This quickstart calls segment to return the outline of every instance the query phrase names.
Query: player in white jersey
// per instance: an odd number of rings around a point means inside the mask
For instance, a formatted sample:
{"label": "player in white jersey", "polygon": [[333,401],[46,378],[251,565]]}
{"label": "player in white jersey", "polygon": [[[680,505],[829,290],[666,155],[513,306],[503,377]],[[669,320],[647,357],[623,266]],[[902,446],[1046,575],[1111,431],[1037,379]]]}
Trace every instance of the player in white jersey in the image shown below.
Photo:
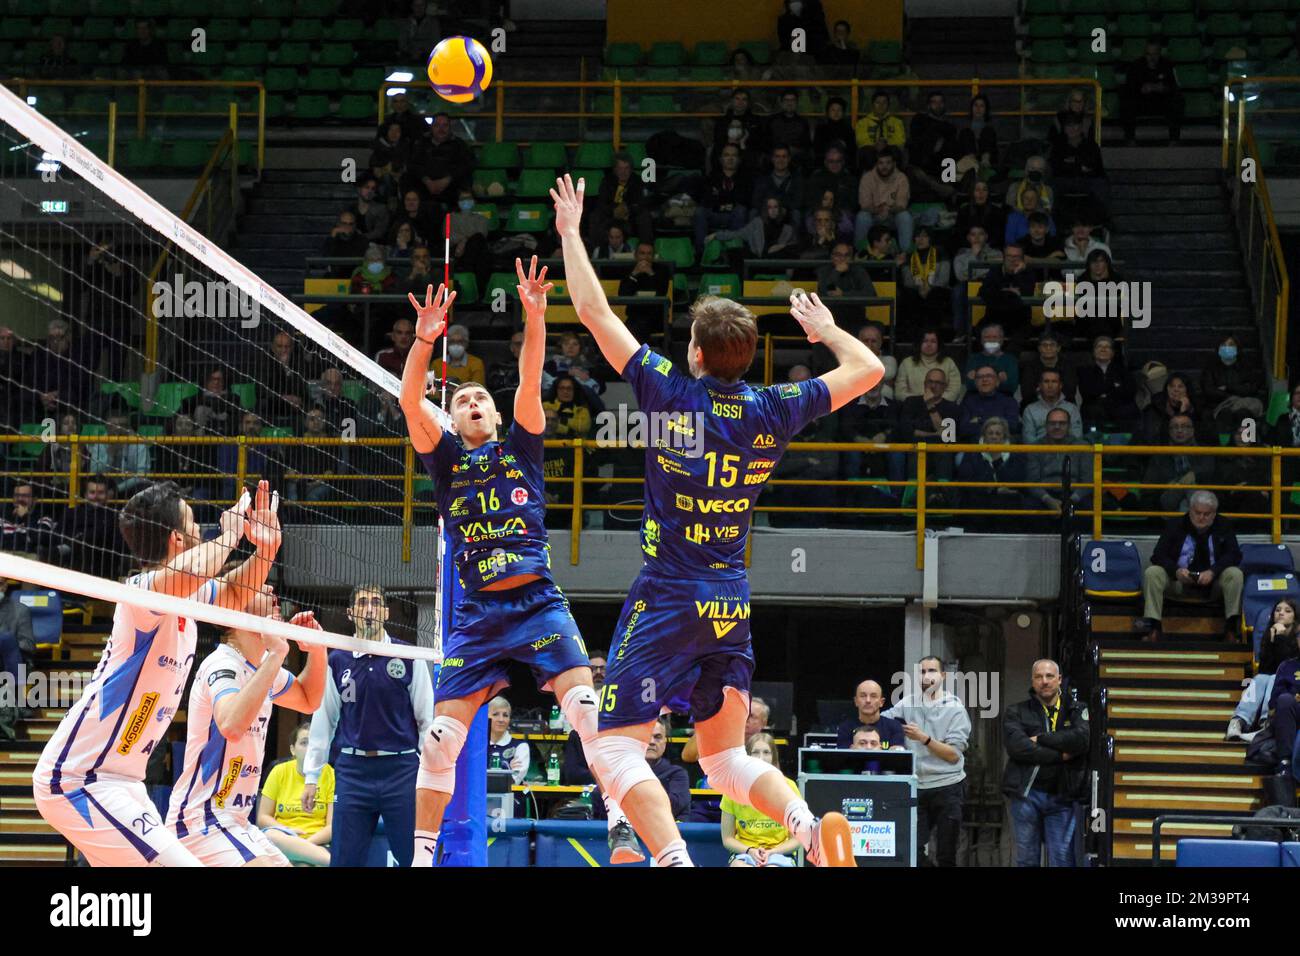
{"label": "player in white jersey", "polygon": [[[320,706],[328,665],[325,645],[298,644],[307,654],[307,664],[297,678],[282,666],[290,645],[279,636],[232,629],[224,635],[224,642],[200,664],[187,702],[187,739],[183,769],[172,792],[166,823],[185,847],[206,866],[290,866],[288,858],[249,820],[257,798],[272,703],[303,713],[312,713]],[[280,621],[279,602],[271,586],[264,584],[248,606],[248,613]],[[320,629],[310,610],[293,616],[291,624]]]}
{"label": "player in white jersey", "polygon": [[[124,603],[116,606],[112,634],[92,679],[44,748],[32,781],[38,812],[95,866],[201,866],[163,824],[142,783],[149,756],[166,734],[178,706],[196,652],[196,621]],[[265,581],[281,542],[275,499],[266,481],[261,481],[251,508],[248,494],[220,517],[220,537],[203,544],[191,509],[172,482],[157,483],[133,495],[118,521],[125,541],[146,570],[127,581],[128,585],[241,611]],[[220,575],[229,553],[245,537],[255,548],[254,554],[228,574]]]}

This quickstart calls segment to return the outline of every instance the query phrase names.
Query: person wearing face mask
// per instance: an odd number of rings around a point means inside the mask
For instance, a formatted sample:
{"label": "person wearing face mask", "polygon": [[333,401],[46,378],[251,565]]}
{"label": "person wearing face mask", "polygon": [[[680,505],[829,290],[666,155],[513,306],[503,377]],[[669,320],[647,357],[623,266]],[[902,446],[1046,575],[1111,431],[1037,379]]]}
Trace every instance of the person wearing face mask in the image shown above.
{"label": "person wearing face mask", "polygon": [[488,242],[489,224],[486,216],[475,212],[475,200],[472,192],[466,188],[459,191],[456,209],[451,215],[451,253],[455,271],[473,272],[480,288],[485,288],[491,273],[491,256]]}
{"label": "person wearing face mask", "polygon": [[1054,203],[1055,195],[1051,187],[1047,185],[1047,162],[1043,156],[1033,156],[1026,160],[1024,179],[1010,183],[1005,199],[1005,205],[1008,210],[1031,211],[1026,209],[1023,197],[1024,192],[1031,189],[1037,193],[1038,204],[1034,207],[1050,214]]}
{"label": "person wearing face mask", "polygon": [[371,243],[366,251],[362,264],[355,269],[351,277],[350,292],[355,295],[366,295],[392,292],[396,285],[396,277],[385,261],[383,251],[377,244]]}
{"label": "person wearing face mask", "polygon": [[1019,365],[1016,357],[1004,350],[1006,339],[1003,327],[997,322],[985,321],[980,327],[980,351],[969,356],[965,366],[965,376],[968,386],[974,383],[976,370],[983,365],[992,365],[997,373],[998,379],[998,391],[1007,396],[1013,396],[1020,385]]}
{"label": "person wearing face mask", "polygon": [[716,160],[725,145],[730,143],[747,152],[759,154],[765,149],[765,119],[754,112],[749,91],[743,88],[732,90],[730,105],[714,123],[712,153]]}
{"label": "person wearing face mask", "polygon": [[[456,323],[447,330],[447,360],[446,377],[449,382],[454,380],[458,383],[473,382],[483,383],[486,377],[485,367],[482,359],[468,352],[470,337],[468,328]],[[434,375],[440,382],[443,377],[442,358],[438,354],[432,365]]]}
{"label": "person wearing face mask", "polygon": [[1218,432],[1231,432],[1243,418],[1262,419],[1264,407],[1262,400],[1264,393],[1260,372],[1254,367],[1240,359],[1238,340],[1231,334],[1221,340],[1215,353],[1205,364],[1200,377],[1201,389],[1206,401],[1206,413]]}

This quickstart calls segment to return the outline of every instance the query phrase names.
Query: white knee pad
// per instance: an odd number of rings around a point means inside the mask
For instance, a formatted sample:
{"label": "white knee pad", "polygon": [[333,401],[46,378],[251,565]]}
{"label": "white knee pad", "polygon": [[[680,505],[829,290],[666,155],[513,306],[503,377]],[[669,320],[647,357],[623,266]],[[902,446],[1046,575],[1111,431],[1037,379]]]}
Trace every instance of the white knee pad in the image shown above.
{"label": "white knee pad", "polygon": [[454,792],[455,764],[466,740],[468,731],[465,725],[457,719],[445,715],[435,717],[429,731],[424,740],[421,754],[420,767],[417,777],[417,789],[427,789],[450,794]]}
{"label": "white knee pad", "polygon": [[598,733],[598,697],[593,687],[580,685],[571,688],[559,703],[563,714],[577,731],[584,748],[589,747]]}
{"label": "white knee pad", "polygon": [[754,782],[768,772],[780,773],[775,767],[746,753],[743,747],[735,747],[707,756],[700,756],[700,765],[707,777],[710,787],[721,792],[737,802],[747,806],[751,805],[750,790]]}
{"label": "white knee pad", "polygon": [[595,769],[606,792],[621,804],[627,793],[635,786],[647,780],[657,780],[646,759],[647,743],[620,735],[598,736],[592,743],[591,750],[595,759]]}

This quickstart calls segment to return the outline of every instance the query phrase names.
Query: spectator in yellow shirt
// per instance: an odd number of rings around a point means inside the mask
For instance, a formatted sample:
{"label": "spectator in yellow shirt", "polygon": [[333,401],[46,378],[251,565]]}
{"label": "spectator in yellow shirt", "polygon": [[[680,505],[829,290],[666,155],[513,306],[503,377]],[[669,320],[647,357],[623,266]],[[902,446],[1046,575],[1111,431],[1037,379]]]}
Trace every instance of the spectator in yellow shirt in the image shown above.
{"label": "spectator in yellow shirt", "polygon": [[[454,379],[459,385],[467,382],[486,383],[486,372],[483,360],[468,351],[470,337],[469,330],[464,325],[454,324],[447,331],[447,378],[449,382]],[[437,381],[442,382],[442,361],[440,350],[436,350],[437,357],[432,365]]]}
{"label": "spectator in yellow shirt", "polygon": [[293,864],[329,867],[335,783],[333,768],[327,764],[323,767],[318,785],[314,810],[308,813],[302,807],[302,793],[306,783],[303,771],[303,763],[308,750],[310,722],[298,726],[290,751],[293,759],[281,762],[270,770],[263,785],[257,813],[257,824]]}
{"label": "spectator in yellow shirt", "polygon": [[906,140],[906,128],[901,118],[889,111],[890,97],[887,91],[881,90],[873,94],[871,111],[862,117],[855,126],[855,137],[859,146],[858,169],[866,170],[874,166],[881,150],[887,146],[893,146],[902,153]]}
{"label": "spectator in yellow shirt", "polygon": [[[721,837],[723,845],[733,854],[729,865],[733,867],[756,866],[794,866],[794,858],[790,855],[800,847],[798,839],[791,836],[781,823],[771,820],[754,807],[740,804],[728,797],[723,797],[720,804],[721,814]],[[779,757],[776,743],[771,733],[759,732],[749,737],[746,744],[746,753],[779,768]],[[798,786],[787,777],[787,783],[795,794],[799,793]]]}
{"label": "spectator in yellow shirt", "polygon": [[557,376],[554,382],[551,401],[543,402],[544,411],[554,410],[557,414],[555,438],[584,438],[590,436],[593,426],[593,418],[585,389],[581,388],[574,377],[566,372]]}

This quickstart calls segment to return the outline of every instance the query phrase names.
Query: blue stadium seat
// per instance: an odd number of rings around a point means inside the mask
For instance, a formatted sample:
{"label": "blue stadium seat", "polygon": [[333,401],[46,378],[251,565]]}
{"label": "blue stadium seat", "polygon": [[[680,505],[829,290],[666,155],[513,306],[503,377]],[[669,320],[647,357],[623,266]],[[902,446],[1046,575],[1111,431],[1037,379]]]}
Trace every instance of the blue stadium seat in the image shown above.
{"label": "blue stadium seat", "polygon": [[15,592],[10,598],[27,606],[31,612],[34,636],[38,647],[42,645],[56,646],[61,642],[63,611],[63,604],[59,591],[40,589],[28,589]]}
{"label": "blue stadium seat", "polygon": [[1284,868],[1293,868],[1300,867],[1300,843],[1294,842],[1283,842],[1280,850],[1281,858],[1281,866]]}
{"label": "blue stadium seat", "polygon": [[1243,558],[1240,566],[1244,576],[1274,572],[1286,573],[1295,571],[1294,560],[1288,547],[1283,544],[1245,544],[1241,546]]}
{"label": "blue stadium seat", "polygon": [[1244,841],[1221,839],[1180,839],[1177,844],[1177,866],[1181,868],[1188,867],[1239,867],[1269,868],[1281,866],[1281,844],[1270,841]]}
{"label": "blue stadium seat", "polygon": [[1142,586],[1142,564],[1137,548],[1132,541],[1109,540],[1105,541],[1089,540],[1082,545],[1081,562],[1085,595],[1096,598],[1127,598],[1139,596]]}

